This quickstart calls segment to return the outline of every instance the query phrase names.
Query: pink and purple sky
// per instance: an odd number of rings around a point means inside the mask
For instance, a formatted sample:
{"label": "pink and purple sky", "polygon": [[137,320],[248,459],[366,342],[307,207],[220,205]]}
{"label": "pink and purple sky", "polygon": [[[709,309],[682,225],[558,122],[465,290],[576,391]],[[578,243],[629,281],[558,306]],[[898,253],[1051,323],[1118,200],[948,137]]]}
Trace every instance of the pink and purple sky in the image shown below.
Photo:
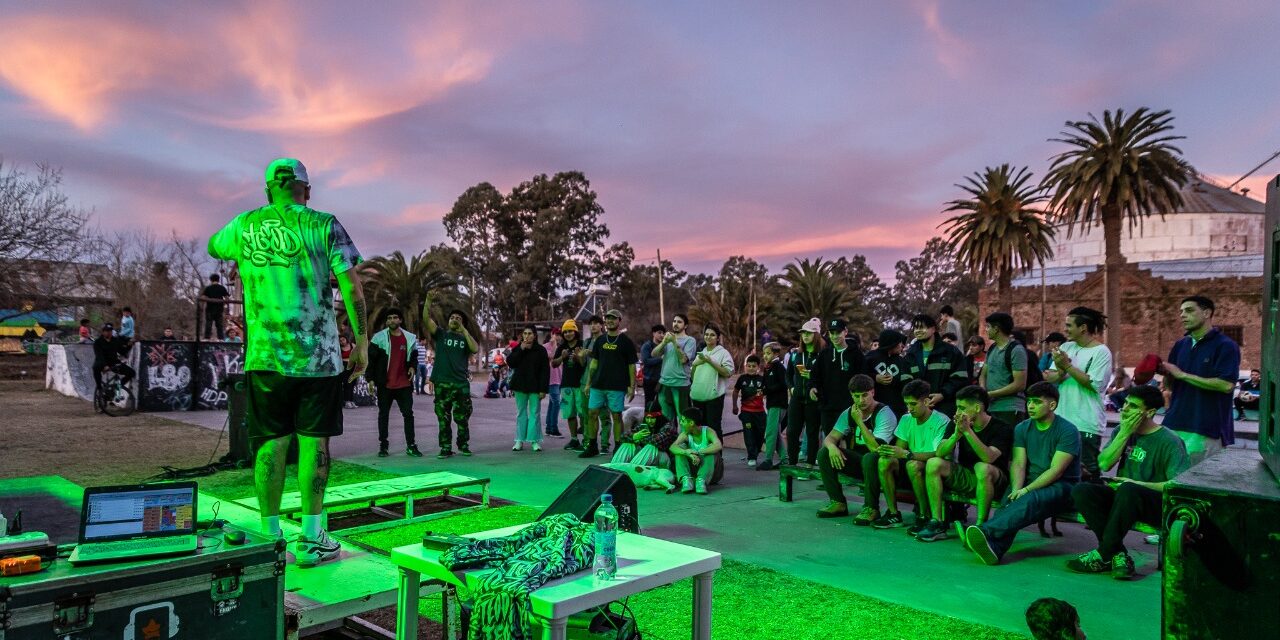
{"label": "pink and purple sky", "polygon": [[[594,185],[615,240],[629,240],[642,258],[659,248],[682,269],[712,272],[729,254],[748,254],[775,268],[798,256],[865,254],[885,278],[895,260],[914,256],[944,218],[943,203],[960,195],[953,184],[987,165],[1014,162],[1043,175],[1063,122],[1108,108],[1171,108],[1186,157],[1204,173],[1229,183],[1280,148],[1280,85],[1271,78],[1280,52],[1280,13],[1273,2],[891,2],[768,3],[764,2],[228,2],[0,2],[0,154],[7,164],[61,166],[73,201],[95,211],[101,227],[206,236],[237,212],[260,205],[262,169],[274,156],[300,157],[310,169],[315,207],[339,215],[367,257],[398,249],[411,254],[445,239],[440,219],[465,188],[486,180],[505,190],[537,173],[582,169]],[[1279,162],[1248,182],[1256,198]]]}

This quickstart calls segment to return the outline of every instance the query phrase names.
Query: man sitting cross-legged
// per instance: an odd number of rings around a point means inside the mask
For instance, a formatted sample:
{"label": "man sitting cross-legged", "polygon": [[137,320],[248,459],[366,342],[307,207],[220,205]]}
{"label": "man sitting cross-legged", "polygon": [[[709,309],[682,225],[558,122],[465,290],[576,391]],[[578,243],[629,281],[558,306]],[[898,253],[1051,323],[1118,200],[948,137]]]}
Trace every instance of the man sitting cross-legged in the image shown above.
{"label": "man sitting cross-legged", "polygon": [[[937,449],[936,456],[926,462],[926,482],[932,519],[916,537],[921,541],[928,542],[945,539],[948,535],[948,528],[941,516],[943,512],[943,490],[947,489],[966,497],[977,497],[977,524],[983,524],[988,518],[993,498],[998,497],[1007,483],[1008,455],[1012,448],[1013,426],[987,413],[989,399],[988,392],[980,386],[973,385],[962,389],[956,394],[956,414],[947,435]],[[951,461],[953,451],[958,451],[956,463]],[[958,519],[956,527],[963,527]]]}
{"label": "man sitting cross-legged", "polygon": [[1123,538],[1137,521],[1159,526],[1162,515],[1162,493],[1166,483],[1191,465],[1183,440],[1173,431],[1154,422],[1154,414],[1165,405],[1163,395],[1157,388],[1144,385],[1131,388],[1122,408],[1120,424],[1108,445],[1099,455],[1099,467],[1106,472],[1120,462],[1119,472],[1111,486],[1083,483],[1076,485],[1072,492],[1074,503],[1099,541],[1099,547],[1068,561],[1067,568],[1083,573],[1110,573],[1115,579],[1129,579],[1135,574],[1134,564],[1123,544]]}
{"label": "man sitting cross-legged", "polygon": [[1011,491],[1004,505],[986,523],[967,527],[965,545],[988,565],[998,564],[1011,545],[1018,530],[1068,509],[1071,505],[1071,489],[1080,479],[1080,433],[1073,423],[1055,415],[1059,390],[1054,384],[1043,381],[1032,385],[1026,392],[1029,418],[1015,426],[1012,459],[1009,467]]}
{"label": "man sitting cross-legged", "polygon": [[824,487],[831,502],[817,514],[821,519],[847,516],[849,512],[838,474],[843,474],[862,480],[867,498],[863,509],[855,523],[866,525],[879,517],[878,506],[879,498],[878,453],[872,449],[892,440],[897,418],[889,406],[876,401],[874,397],[874,379],[860,373],[851,378],[848,387],[853,405],[839,416],[824,441],[825,453],[817,457]]}
{"label": "man sitting cross-legged", "polygon": [[882,489],[887,501],[886,513],[871,523],[873,528],[884,529],[903,526],[903,518],[896,506],[896,490],[899,471],[904,468],[913,490],[916,502],[916,518],[908,533],[914,535],[924,528],[930,517],[927,492],[925,488],[924,471],[928,460],[936,456],[936,451],[946,432],[950,420],[948,416],[932,409],[928,401],[933,390],[925,380],[913,380],[904,386],[902,393],[908,414],[901,417],[894,434],[895,443],[878,446],[878,468]]}

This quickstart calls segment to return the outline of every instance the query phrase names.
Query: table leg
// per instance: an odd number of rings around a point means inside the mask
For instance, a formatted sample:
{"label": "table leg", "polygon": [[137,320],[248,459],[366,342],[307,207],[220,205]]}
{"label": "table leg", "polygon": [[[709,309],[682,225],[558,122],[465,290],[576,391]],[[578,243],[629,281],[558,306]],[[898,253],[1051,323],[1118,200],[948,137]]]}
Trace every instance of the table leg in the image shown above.
{"label": "table leg", "polygon": [[416,640],[418,636],[418,609],[419,595],[421,586],[420,573],[401,567],[399,571],[399,582],[397,599],[396,622],[396,640]]}
{"label": "table leg", "polygon": [[712,604],[712,592],[714,571],[710,571],[694,576],[693,595],[693,617],[692,636],[693,640],[711,640]]}
{"label": "table leg", "polygon": [[545,621],[543,635],[543,640],[566,640],[567,636],[567,618],[561,618],[549,619]]}

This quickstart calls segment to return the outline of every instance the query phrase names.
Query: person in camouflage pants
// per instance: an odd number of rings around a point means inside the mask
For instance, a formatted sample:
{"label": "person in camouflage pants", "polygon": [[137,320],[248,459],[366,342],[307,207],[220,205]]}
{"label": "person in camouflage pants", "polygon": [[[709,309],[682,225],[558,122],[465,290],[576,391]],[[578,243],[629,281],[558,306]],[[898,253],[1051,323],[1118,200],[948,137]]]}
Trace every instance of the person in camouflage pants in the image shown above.
{"label": "person in camouflage pants", "polygon": [[435,362],[431,375],[431,380],[435,388],[434,409],[439,425],[439,439],[440,451],[436,457],[443,459],[453,455],[453,424],[457,425],[457,440],[458,452],[465,456],[470,456],[468,423],[472,413],[472,405],[469,374],[469,357],[478,352],[479,347],[467,328],[467,317],[461,310],[453,309],[448,314],[446,327],[440,327],[429,314],[431,301],[428,294],[423,305],[423,323],[434,348]]}
{"label": "person in camouflage pants", "polygon": [[466,455],[470,455],[468,444],[469,440],[469,421],[473,408],[469,386],[461,386],[453,384],[442,385],[437,382],[435,392],[434,409],[439,425],[439,443],[442,453],[451,451],[453,439],[452,424],[457,426],[457,443],[459,451]]}

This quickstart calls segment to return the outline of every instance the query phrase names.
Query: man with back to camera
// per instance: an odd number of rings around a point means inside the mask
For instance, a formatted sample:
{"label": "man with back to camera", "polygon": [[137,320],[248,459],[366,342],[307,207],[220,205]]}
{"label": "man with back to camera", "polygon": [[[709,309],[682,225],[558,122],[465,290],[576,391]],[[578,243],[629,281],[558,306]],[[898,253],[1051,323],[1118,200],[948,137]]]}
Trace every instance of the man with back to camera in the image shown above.
{"label": "man with back to camera", "polygon": [[215,328],[218,341],[224,341],[226,337],[224,322],[225,303],[230,299],[230,293],[220,282],[220,274],[210,274],[209,282],[200,295],[198,300],[205,302],[204,328],[197,328],[204,340],[210,339],[210,329]]}
{"label": "man with back to camera", "polygon": [[1198,295],[1185,298],[1180,305],[1181,321],[1187,334],[1175,344],[1162,368],[1165,383],[1171,391],[1169,406],[1162,423],[1171,429],[1184,441],[1192,466],[1234,442],[1234,423],[1232,411],[1232,396],[1239,373],[1240,351],[1236,343],[1212,325],[1216,307],[1210,298]]}
{"label": "man with back to camera", "polygon": [[336,277],[355,340],[349,360],[352,378],[363,375],[367,360],[367,306],[356,268],[362,257],[340,222],[332,215],[309,208],[310,186],[305,166],[296,159],[283,158],[273,161],[265,171],[267,206],[242,213],[211,237],[207,250],[215,259],[236,261],[242,283],[248,336],[245,367],[247,388],[246,422],[251,443],[255,446],[255,485],[264,533],[280,536],[279,513],[288,447],[295,436],[299,442],[299,483],[301,491],[302,529],[292,549],[299,566],[311,566],[340,554],[340,544],[321,528],[324,494],[330,467],[329,438],[342,434],[343,369],[329,278]]}

